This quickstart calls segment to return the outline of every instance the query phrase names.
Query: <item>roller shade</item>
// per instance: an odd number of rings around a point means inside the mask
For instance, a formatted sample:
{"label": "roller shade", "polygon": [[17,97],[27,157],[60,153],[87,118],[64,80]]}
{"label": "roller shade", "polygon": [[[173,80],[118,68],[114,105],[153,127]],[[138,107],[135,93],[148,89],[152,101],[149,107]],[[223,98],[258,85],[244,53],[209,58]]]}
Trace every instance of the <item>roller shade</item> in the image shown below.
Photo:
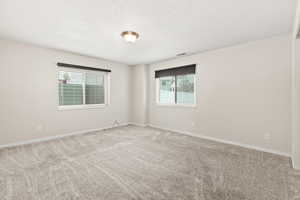
{"label": "roller shade", "polygon": [[196,68],[196,64],[190,64],[192,65],[188,65],[172,68],[160,70],[155,71],[155,78],[165,77],[170,76],[182,75],[189,74],[195,74]]}
{"label": "roller shade", "polygon": [[107,69],[96,68],[94,67],[89,67],[80,65],[76,65],[72,64],[62,63],[58,62],[57,65],[59,67],[63,67],[72,68],[85,70],[96,71],[111,72],[111,70]]}

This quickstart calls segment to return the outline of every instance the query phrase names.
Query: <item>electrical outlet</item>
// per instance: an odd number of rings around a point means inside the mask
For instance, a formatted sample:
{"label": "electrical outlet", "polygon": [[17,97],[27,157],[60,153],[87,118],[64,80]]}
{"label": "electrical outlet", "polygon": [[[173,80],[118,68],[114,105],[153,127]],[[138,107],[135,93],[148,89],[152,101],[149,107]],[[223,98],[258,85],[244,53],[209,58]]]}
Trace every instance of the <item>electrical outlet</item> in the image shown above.
{"label": "electrical outlet", "polygon": [[116,120],[113,122],[113,126],[119,126],[120,124],[118,120]]}

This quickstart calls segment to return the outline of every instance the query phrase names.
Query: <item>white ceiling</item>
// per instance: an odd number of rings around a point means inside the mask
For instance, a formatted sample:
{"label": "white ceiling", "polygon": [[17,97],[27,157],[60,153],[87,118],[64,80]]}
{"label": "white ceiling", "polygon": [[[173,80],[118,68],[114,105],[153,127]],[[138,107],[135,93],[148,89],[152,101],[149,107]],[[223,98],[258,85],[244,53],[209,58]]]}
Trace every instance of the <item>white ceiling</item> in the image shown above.
{"label": "white ceiling", "polygon": [[[171,0],[40,0],[0,0],[0,37],[23,41],[39,45],[107,59],[129,64],[149,63],[173,57],[177,54],[184,52],[191,53],[218,48],[243,42],[260,39],[271,36],[292,32],[293,19],[295,14],[296,0]],[[128,44],[121,39],[120,33],[126,30],[137,31],[141,36],[136,44]]]}

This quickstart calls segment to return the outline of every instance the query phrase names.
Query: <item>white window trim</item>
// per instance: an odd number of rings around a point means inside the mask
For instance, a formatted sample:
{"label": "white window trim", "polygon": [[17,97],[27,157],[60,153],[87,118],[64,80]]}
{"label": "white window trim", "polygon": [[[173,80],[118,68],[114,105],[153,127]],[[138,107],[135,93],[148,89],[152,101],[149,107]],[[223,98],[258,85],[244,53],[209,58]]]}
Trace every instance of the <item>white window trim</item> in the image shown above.
{"label": "white window trim", "polygon": [[[156,78],[156,105],[159,106],[176,107],[188,107],[193,108],[197,107],[197,99],[196,95],[197,91],[196,89],[197,81],[196,72],[193,77],[194,77],[194,102],[193,104],[189,104],[175,103],[176,102],[172,103],[160,103],[159,97],[160,95],[160,85],[159,78]],[[197,70],[196,71],[197,73]]]}
{"label": "white window trim", "polygon": [[59,91],[57,88],[57,110],[60,111],[71,110],[90,109],[98,109],[107,107],[110,103],[110,73],[102,72],[94,72],[87,70],[78,69],[66,68],[60,67],[57,71],[56,84],[57,84],[59,72],[61,71],[72,72],[82,73],[83,75],[83,87],[85,88],[85,83],[86,73],[101,73],[105,75],[104,77],[104,81],[105,99],[104,98],[105,103],[103,104],[85,104],[85,89],[83,91],[83,104],[81,105],[59,105]]}
{"label": "white window trim", "polygon": [[94,109],[103,108],[107,106],[106,104],[92,104],[88,105],[70,105],[62,106],[60,105],[58,106],[58,110],[62,111],[65,110],[73,110],[88,109]]}

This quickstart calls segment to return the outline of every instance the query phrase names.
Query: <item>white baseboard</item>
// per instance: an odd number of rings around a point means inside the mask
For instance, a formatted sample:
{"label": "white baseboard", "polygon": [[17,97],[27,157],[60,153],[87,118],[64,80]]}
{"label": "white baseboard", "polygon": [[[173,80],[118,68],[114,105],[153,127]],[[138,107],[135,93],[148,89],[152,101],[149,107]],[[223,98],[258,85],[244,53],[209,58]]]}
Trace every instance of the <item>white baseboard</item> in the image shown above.
{"label": "white baseboard", "polygon": [[166,128],[159,126],[151,124],[148,124],[149,127],[151,127],[167,131],[169,131],[182,134],[196,137],[213,141],[222,143],[229,144],[246,148],[264,152],[275,154],[291,158],[291,154],[270,149],[263,148],[252,145],[235,142],[230,141],[222,139],[220,139],[208,136],[197,134],[185,131],[181,131],[172,129]]}
{"label": "white baseboard", "polygon": [[137,123],[133,122],[129,122],[128,125],[132,125],[141,127],[145,127],[149,125],[145,124]]}
{"label": "white baseboard", "polygon": [[106,127],[93,129],[85,130],[78,131],[66,134],[53,136],[41,138],[24,141],[20,142],[12,143],[1,145],[0,144],[0,149],[12,147],[16,147],[17,146],[30,144],[43,142],[53,140],[70,136],[79,135],[102,130],[114,128],[118,127],[127,126],[128,124],[129,123],[126,123],[122,124],[118,124],[120,125]]}
{"label": "white baseboard", "polygon": [[263,148],[251,145],[239,143],[207,136],[197,134],[185,131],[182,131],[163,127],[151,124],[142,124],[130,122],[126,123],[115,126],[104,127],[102,128],[93,129],[78,131],[62,135],[53,136],[42,138],[30,140],[19,142],[0,145],[0,149],[17,146],[29,144],[38,143],[48,141],[75,135],[85,134],[91,132],[99,131],[112,128],[130,125],[140,126],[141,127],[145,127],[147,126],[163,130],[168,131],[174,132],[182,134],[196,137],[209,140],[218,142],[228,144],[239,146],[246,148],[269,153],[275,154],[288,157],[291,157],[291,154],[270,149]]}

